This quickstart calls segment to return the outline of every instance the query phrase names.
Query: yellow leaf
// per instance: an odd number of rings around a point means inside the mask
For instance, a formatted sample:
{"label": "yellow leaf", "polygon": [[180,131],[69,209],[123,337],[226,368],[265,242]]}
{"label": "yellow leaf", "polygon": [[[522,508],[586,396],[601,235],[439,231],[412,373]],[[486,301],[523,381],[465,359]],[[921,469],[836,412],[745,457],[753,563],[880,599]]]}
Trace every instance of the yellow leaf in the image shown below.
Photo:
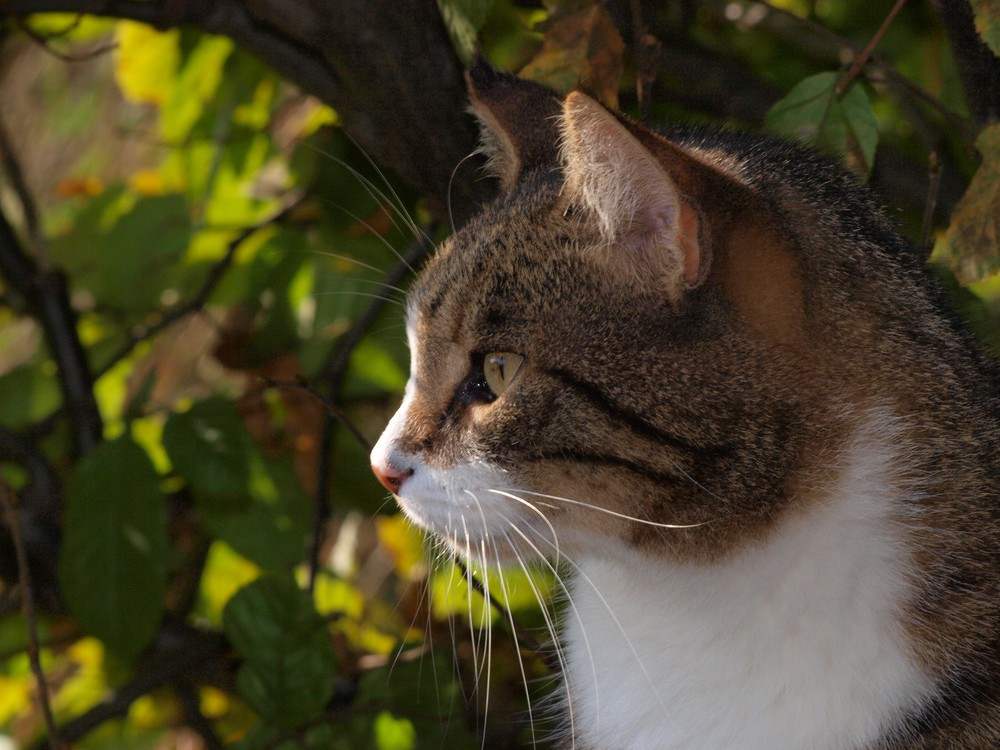
{"label": "yellow leaf", "polygon": [[11,677],[0,675],[0,724],[6,724],[14,717],[32,706],[31,693],[34,682],[33,676],[29,675],[13,676]]}
{"label": "yellow leaf", "polygon": [[416,580],[425,576],[427,571],[424,552],[422,532],[401,514],[390,516],[377,516],[376,527],[380,542],[394,559],[397,573],[400,577],[409,580]]}
{"label": "yellow leaf", "polygon": [[[480,628],[496,621],[499,614],[471,584],[464,577],[456,565],[452,564],[435,571],[431,577],[430,588],[431,610],[436,618],[445,619],[453,616],[467,620],[471,626]],[[474,573],[478,579],[482,581],[482,575],[478,571]]]}
{"label": "yellow leaf", "polygon": [[340,124],[340,119],[336,112],[330,107],[314,102],[303,119],[299,135],[300,138],[304,138],[314,133],[321,127],[325,125],[335,126]]}
{"label": "yellow leaf", "polygon": [[210,548],[202,577],[200,593],[203,601],[204,613],[212,623],[221,623],[222,611],[228,601],[240,588],[260,576],[260,568],[237,553],[224,542],[214,541]]}
{"label": "yellow leaf", "polygon": [[161,175],[156,170],[148,169],[143,169],[131,176],[128,183],[131,190],[135,193],[142,196],[156,196],[161,195],[165,192],[164,187],[164,181]]}
{"label": "yellow leaf", "polygon": [[104,669],[105,653],[103,645],[96,639],[87,637],[78,641],[68,648],[66,654],[73,665],[71,675],[59,689],[53,700],[53,706],[58,718],[79,715],[101,702],[107,695],[109,687]]}
{"label": "yellow leaf", "polygon": [[982,279],[1000,269],[1000,125],[992,125],[981,132],[975,144],[983,157],[983,161],[955,209],[941,248],[935,250],[943,256],[961,283],[968,284]]}
{"label": "yellow leaf", "polygon": [[176,29],[163,32],[159,32],[147,25],[129,21],[121,21],[116,25],[115,79],[125,98],[136,103],[160,105],[166,100],[176,76],[179,60],[179,33]]}
{"label": "yellow leaf", "polygon": [[1000,0],[971,0],[970,4],[973,8],[975,28],[983,40],[996,55],[1000,57]]}
{"label": "yellow leaf", "polygon": [[314,599],[317,611],[321,614],[326,615],[333,613],[338,613],[352,619],[357,620],[361,618],[364,610],[364,596],[358,589],[346,581],[330,575],[322,574],[317,576],[314,582]]}
{"label": "yellow leaf", "polygon": [[580,85],[610,108],[617,108],[619,80],[624,68],[623,58],[624,44],[610,16],[602,6],[595,4],[588,7],[556,12],[546,24],[543,46],[533,59],[521,69],[520,75],[565,93]]}

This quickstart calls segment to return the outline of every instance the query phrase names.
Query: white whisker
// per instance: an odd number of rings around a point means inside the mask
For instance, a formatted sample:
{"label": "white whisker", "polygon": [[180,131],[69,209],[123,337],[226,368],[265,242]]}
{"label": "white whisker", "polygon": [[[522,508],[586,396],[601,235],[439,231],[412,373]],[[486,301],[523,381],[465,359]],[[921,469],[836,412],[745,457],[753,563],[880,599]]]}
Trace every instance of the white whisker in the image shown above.
{"label": "white whisker", "polygon": [[559,562],[560,548],[557,534],[554,527],[547,517],[536,507],[530,502],[507,491],[495,489],[489,489],[488,492],[500,495],[506,497],[522,504],[540,517],[546,524],[552,536],[552,539],[555,550],[555,558],[554,565],[558,566]]}
{"label": "white whisker", "polygon": [[319,292],[313,295],[317,297],[333,295],[358,296],[383,300],[392,304],[402,307],[404,306],[404,302],[391,296],[353,290],[337,290],[328,292]]}
{"label": "white whisker", "polygon": [[365,278],[357,276],[347,276],[334,273],[329,275],[325,274],[320,275],[327,277],[323,280],[333,279],[340,281],[365,284],[376,285],[383,289],[394,292],[399,295],[402,301],[407,292],[403,288],[388,284],[383,281],[376,279]]}
{"label": "white whisker", "polygon": [[[537,742],[531,697],[527,674],[521,652],[520,645],[517,641],[517,628],[509,605],[510,601],[510,593],[507,587],[502,565],[498,570],[501,591],[507,603],[505,609],[515,642],[514,648],[522,680],[525,690],[525,694],[532,747],[537,748]],[[513,550],[516,560],[521,564],[521,555],[511,543],[504,531],[504,539]],[[499,554],[494,543],[494,551],[499,559]],[[544,607],[543,603],[539,598],[538,602],[540,607]]]}
{"label": "white whisker", "polygon": [[[408,214],[402,201],[398,195],[376,166],[376,170],[392,194],[392,199],[370,179],[342,159],[312,144],[306,144],[311,148],[345,169],[355,178],[373,200],[379,204],[390,208],[389,217],[394,227],[402,234],[412,234],[415,239],[426,241],[431,244],[430,240]],[[355,143],[359,151],[369,163],[374,164],[365,150]],[[412,268],[402,255],[392,248],[395,255],[413,272]],[[394,214],[402,220],[409,231],[405,232],[396,221]]]}
{"label": "white whisker", "polygon": [[396,209],[400,216],[412,231],[416,239],[422,238],[430,243],[427,236],[412,219],[406,210],[404,203],[389,181],[386,178],[379,167],[366,151],[356,140],[345,131],[347,138],[351,141],[366,160],[376,171],[382,179],[395,201],[394,202],[386,200]]}
{"label": "white whisker", "polygon": [[[709,522],[702,522],[694,524],[670,524],[651,521],[615,511],[593,504],[578,500],[517,488],[516,491],[525,493],[533,496],[575,505],[633,522],[659,528],[672,529],[684,529],[695,528],[705,525]],[[490,490],[494,492],[501,492],[498,490]]]}
{"label": "white whisker", "polygon": [[475,150],[464,157],[455,165],[450,175],[446,193],[446,204],[450,227],[453,235],[457,232],[454,221],[451,200],[451,195],[453,182],[458,170],[464,162],[478,154],[479,150]]}
{"label": "white whisker", "polygon": [[[541,551],[515,524],[505,517],[501,516],[511,529],[517,533],[552,573],[557,584],[566,595],[567,604],[580,624],[582,637],[589,656],[593,674],[595,693],[595,707],[599,712],[599,695],[596,666],[592,651],[582,618],[573,600],[569,590],[558,571]],[[543,605],[541,612],[554,642],[557,661],[563,674],[568,674],[563,652],[559,642],[557,629],[548,612]],[[569,691],[569,683],[564,679],[566,699],[567,718],[570,724],[571,748],[575,747],[575,725],[572,696]],[[542,600],[523,561],[518,556],[518,562],[538,600]],[[570,558],[564,558],[571,563]]]}
{"label": "white whisker", "polygon": [[[590,577],[570,558],[566,557],[567,562],[575,571],[578,576],[587,583],[601,602],[624,639],[626,644],[634,657],[637,665],[645,678],[658,702],[664,707],[663,702],[656,689],[656,685],[646,669],[643,661],[617,615],[603,594]],[[543,537],[539,538],[548,543]]]}

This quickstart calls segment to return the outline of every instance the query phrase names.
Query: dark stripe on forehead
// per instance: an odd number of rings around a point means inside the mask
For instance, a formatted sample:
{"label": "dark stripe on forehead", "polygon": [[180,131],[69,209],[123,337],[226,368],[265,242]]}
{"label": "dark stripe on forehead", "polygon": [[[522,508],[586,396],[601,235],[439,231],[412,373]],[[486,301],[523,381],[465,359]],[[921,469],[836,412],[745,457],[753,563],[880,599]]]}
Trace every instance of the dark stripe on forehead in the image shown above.
{"label": "dark stripe on forehead", "polygon": [[694,443],[682,437],[672,434],[649,422],[642,416],[616,403],[594,385],[580,380],[570,373],[563,370],[545,370],[546,374],[557,380],[561,385],[574,391],[594,407],[606,415],[611,421],[625,425],[634,432],[651,441],[662,445],[666,445],[692,457],[718,457],[730,454],[736,449],[736,445],[723,443],[718,444]]}

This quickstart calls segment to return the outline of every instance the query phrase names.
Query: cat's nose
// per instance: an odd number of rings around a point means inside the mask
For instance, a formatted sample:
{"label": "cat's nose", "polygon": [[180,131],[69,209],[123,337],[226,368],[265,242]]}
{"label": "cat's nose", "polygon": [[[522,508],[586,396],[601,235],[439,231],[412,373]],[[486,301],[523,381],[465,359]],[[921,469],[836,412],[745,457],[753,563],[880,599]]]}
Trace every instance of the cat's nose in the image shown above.
{"label": "cat's nose", "polygon": [[382,485],[386,487],[391,493],[398,494],[404,481],[413,474],[413,469],[408,469],[404,471],[400,471],[390,466],[379,466],[372,463],[372,470],[375,475]]}

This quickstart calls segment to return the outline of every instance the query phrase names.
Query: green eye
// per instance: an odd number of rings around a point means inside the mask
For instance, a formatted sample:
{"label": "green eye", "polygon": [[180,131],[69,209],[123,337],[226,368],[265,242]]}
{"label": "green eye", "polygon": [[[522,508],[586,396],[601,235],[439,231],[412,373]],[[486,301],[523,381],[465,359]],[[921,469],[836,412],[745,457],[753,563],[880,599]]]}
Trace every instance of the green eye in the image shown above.
{"label": "green eye", "polygon": [[483,368],[486,383],[495,396],[501,395],[514,379],[523,361],[523,357],[519,354],[507,352],[496,352],[488,354],[484,357]]}

